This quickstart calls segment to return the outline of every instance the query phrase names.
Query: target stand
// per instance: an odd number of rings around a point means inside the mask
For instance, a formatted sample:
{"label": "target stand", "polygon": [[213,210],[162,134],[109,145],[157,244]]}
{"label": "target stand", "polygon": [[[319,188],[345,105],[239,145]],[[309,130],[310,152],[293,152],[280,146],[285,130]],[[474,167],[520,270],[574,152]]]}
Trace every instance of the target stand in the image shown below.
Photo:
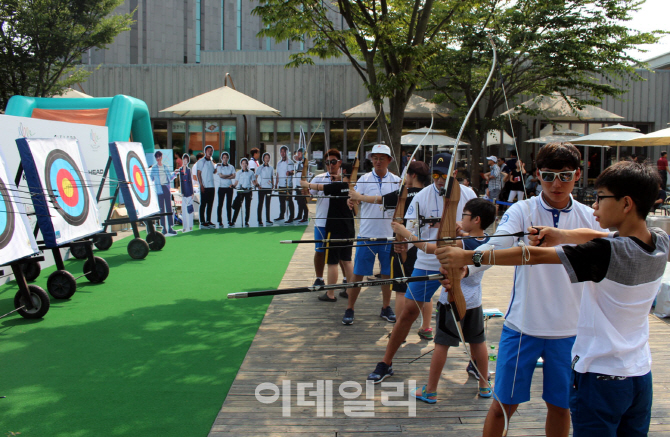
{"label": "target stand", "polygon": [[[76,292],[78,279],[84,277],[93,283],[102,283],[109,276],[109,266],[103,258],[94,256],[93,251],[94,237],[111,238],[112,234],[104,233],[99,221],[97,207],[93,200],[85,166],[79,152],[78,144],[75,140],[61,139],[16,139],[21,159],[15,180],[20,181],[24,174],[29,187],[37,220],[32,236],[37,236],[40,230],[44,240],[36,242],[41,251],[51,250],[57,269],[47,279],[47,290],[55,299],[68,299]],[[83,274],[77,277],[66,270],[60,250],[62,248],[69,248],[72,254],[84,252],[87,259],[83,266]]]}
{"label": "target stand", "polygon": [[[106,165],[96,197],[97,202],[110,201],[110,205],[107,217],[103,224],[104,230],[113,225],[130,224],[134,237],[129,243],[127,250],[130,257],[134,259],[144,259],[150,251],[159,251],[164,248],[166,241],[165,236],[156,230],[153,222],[163,216],[168,216],[172,213],[161,213],[148,176],[146,159],[144,155],[143,146],[139,143],[115,142],[109,144],[110,156]],[[112,164],[113,162],[118,180],[113,195],[105,198],[101,197]],[[113,210],[118,201],[120,191],[122,194],[128,214],[128,218],[111,219]],[[146,240],[141,239],[138,224],[138,223],[145,222],[147,231]],[[111,245],[110,240],[103,243]]]}

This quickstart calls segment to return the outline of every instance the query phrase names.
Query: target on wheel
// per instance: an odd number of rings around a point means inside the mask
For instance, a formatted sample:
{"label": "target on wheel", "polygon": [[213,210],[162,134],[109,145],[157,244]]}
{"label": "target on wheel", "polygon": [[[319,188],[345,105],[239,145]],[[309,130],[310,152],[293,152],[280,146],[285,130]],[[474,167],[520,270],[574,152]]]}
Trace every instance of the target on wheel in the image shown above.
{"label": "target on wheel", "polygon": [[148,207],[151,202],[151,194],[146,170],[138,155],[134,151],[129,151],[126,158],[126,174],[128,175],[133,192],[136,198],[143,206]]}
{"label": "target on wheel", "polygon": [[0,178],[0,249],[2,249],[8,245],[11,240],[14,233],[14,220],[15,211],[13,207],[12,201],[4,181]]}
{"label": "target on wheel", "polygon": [[61,150],[53,150],[47,156],[45,166],[45,178],[46,188],[50,198],[58,207],[56,210],[63,218],[67,223],[73,226],[80,226],[85,222],[88,216],[89,206],[89,200],[86,186],[80,170],[74,160],[65,152]]}

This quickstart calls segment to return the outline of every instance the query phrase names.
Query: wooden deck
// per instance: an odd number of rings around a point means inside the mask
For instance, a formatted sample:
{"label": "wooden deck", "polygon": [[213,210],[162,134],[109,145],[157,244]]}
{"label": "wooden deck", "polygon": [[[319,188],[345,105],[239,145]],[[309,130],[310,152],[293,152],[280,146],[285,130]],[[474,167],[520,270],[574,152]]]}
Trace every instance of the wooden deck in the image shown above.
{"label": "wooden deck", "polygon": [[[393,326],[380,318],[381,295],[379,287],[364,290],[357,303],[354,326],[345,326],[340,323],[346,304],[343,298],[334,303],[318,302],[316,294],[293,294],[274,298],[211,430],[209,437],[238,436],[360,436],[364,437],[405,435],[420,436],[479,436],[491,401],[477,397],[477,382],[466,373],[467,359],[462,347],[451,349],[438,390],[438,403],[431,406],[417,400],[415,416],[410,416],[407,406],[390,406],[382,404],[382,393],[393,393],[393,388],[374,387],[373,417],[348,417],[345,413],[345,400],[340,394],[339,385],[349,380],[361,384],[363,393],[356,401],[366,401],[365,380],[383,355],[389,333]],[[655,391],[650,436],[670,436],[670,354],[668,350],[670,327],[663,321],[650,315],[651,339]],[[432,342],[420,340],[416,332],[419,327],[418,322],[394,360],[395,375],[388,382],[405,383],[404,392],[406,401],[408,380],[415,380],[417,385],[426,384],[431,354],[415,360],[433,348]],[[532,388],[532,400],[520,407],[510,422],[509,436],[544,436],[545,403],[541,400],[542,374],[538,368]],[[497,308],[505,312],[508,303],[513,270],[502,267],[492,267],[484,277],[483,308]],[[313,244],[299,245],[279,288],[310,284],[314,281]],[[332,381],[332,417],[319,417],[314,397],[306,395],[299,406],[297,383],[312,383],[304,392],[314,391],[318,380]],[[256,387],[262,383],[273,383],[280,389],[290,380],[290,413],[284,418],[282,404],[287,398],[281,396],[274,403],[264,404],[255,398]],[[503,321],[499,318],[488,321],[488,344],[497,346]],[[312,239],[313,229],[309,225],[302,239]],[[269,397],[273,393],[266,389],[261,395]]]}

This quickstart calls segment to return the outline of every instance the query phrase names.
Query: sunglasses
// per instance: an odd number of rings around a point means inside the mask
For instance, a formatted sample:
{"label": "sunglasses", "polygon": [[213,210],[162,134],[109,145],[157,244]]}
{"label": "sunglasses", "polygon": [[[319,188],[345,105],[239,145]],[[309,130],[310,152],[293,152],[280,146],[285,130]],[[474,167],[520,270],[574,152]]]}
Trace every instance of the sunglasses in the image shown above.
{"label": "sunglasses", "polygon": [[558,177],[560,182],[569,182],[573,181],[577,170],[559,172],[543,171],[539,170],[540,178],[545,182],[552,182]]}
{"label": "sunglasses", "polygon": [[336,165],[339,161],[340,160],[333,159],[331,160],[326,160],[325,163],[329,165]]}
{"label": "sunglasses", "polygon": [[447,179],[447,175],[446,174],[436,173],[432,173],[432,178],[435,180],[437,180],[441,178],[446,180]]}

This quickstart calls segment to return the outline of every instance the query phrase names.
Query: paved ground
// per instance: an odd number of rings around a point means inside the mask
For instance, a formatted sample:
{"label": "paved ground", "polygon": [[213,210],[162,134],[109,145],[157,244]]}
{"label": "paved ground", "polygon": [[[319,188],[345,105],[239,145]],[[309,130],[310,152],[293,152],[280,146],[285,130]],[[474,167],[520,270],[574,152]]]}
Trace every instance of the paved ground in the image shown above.
{"label": "paved ground", "polygon": [[[345,399],[341,394],[341,384],[350,381],[361,385],[362,394],[356,401],[367,401],[365,379],[382,357],[392,325],[379,318],[381,295],[378,287],[364,290],[357,303],[355,325],[343,326],[340,321],[347,303],[342,299],[335,303],[319,302],[315,294],[295,294],[275,297],[211,430],[210,437],[263,435],[268,436],[312,435],[325,436],[390,436],[397,435],[430,436],[434,435],[463,437],[480,435],[486,413],[492,401],[478,398],[476,381],[465,372],[467,358],[462,348],[453,349],[443,372],[438,391],[438,403],[431,406],[417,401],[415,416],[410,415],[407,406],[390,406],[383,393],[390,394],[396,389],[376,387],[370,395],[372,417],[350,417],[345,414]],[[655,394],[650,436],[670,435],[670,380],[668,344],[670,329],[665,322],[650,316]],[[417,337],[418,323],[394,360],[395,376],[386,381],[404,383],[405,400],[409,381],[414,380],[418,386],[426,383],[433,344]],[[509,436],[544,436],[545,405],[541,399],[541,370],[537,369],[532,391],[533,400],[521,406],[511,421]],[[504,313],[508,304],[512,273],[511,268],[493,267],[484,277],[483,308],[499,308]],[[312,244],[299,245],[279,288],[311,285],[314,279]],[[260,403],[254,394],[260,383],[274,384],[284,394],[272,403]],[[329,396],[309,395],[324,380],[332,384],[332,415],[326,414]],[[488,321],[489,345],[496,347],[502,325],[502,318]],[[309,225],[302,239],[312,239],[313,231]],[[266,390],[260,393],[269,401],[274,391]],[[313,384],[300,389],[298,383]],[[331,386],[324,384],[324,393]]]}

